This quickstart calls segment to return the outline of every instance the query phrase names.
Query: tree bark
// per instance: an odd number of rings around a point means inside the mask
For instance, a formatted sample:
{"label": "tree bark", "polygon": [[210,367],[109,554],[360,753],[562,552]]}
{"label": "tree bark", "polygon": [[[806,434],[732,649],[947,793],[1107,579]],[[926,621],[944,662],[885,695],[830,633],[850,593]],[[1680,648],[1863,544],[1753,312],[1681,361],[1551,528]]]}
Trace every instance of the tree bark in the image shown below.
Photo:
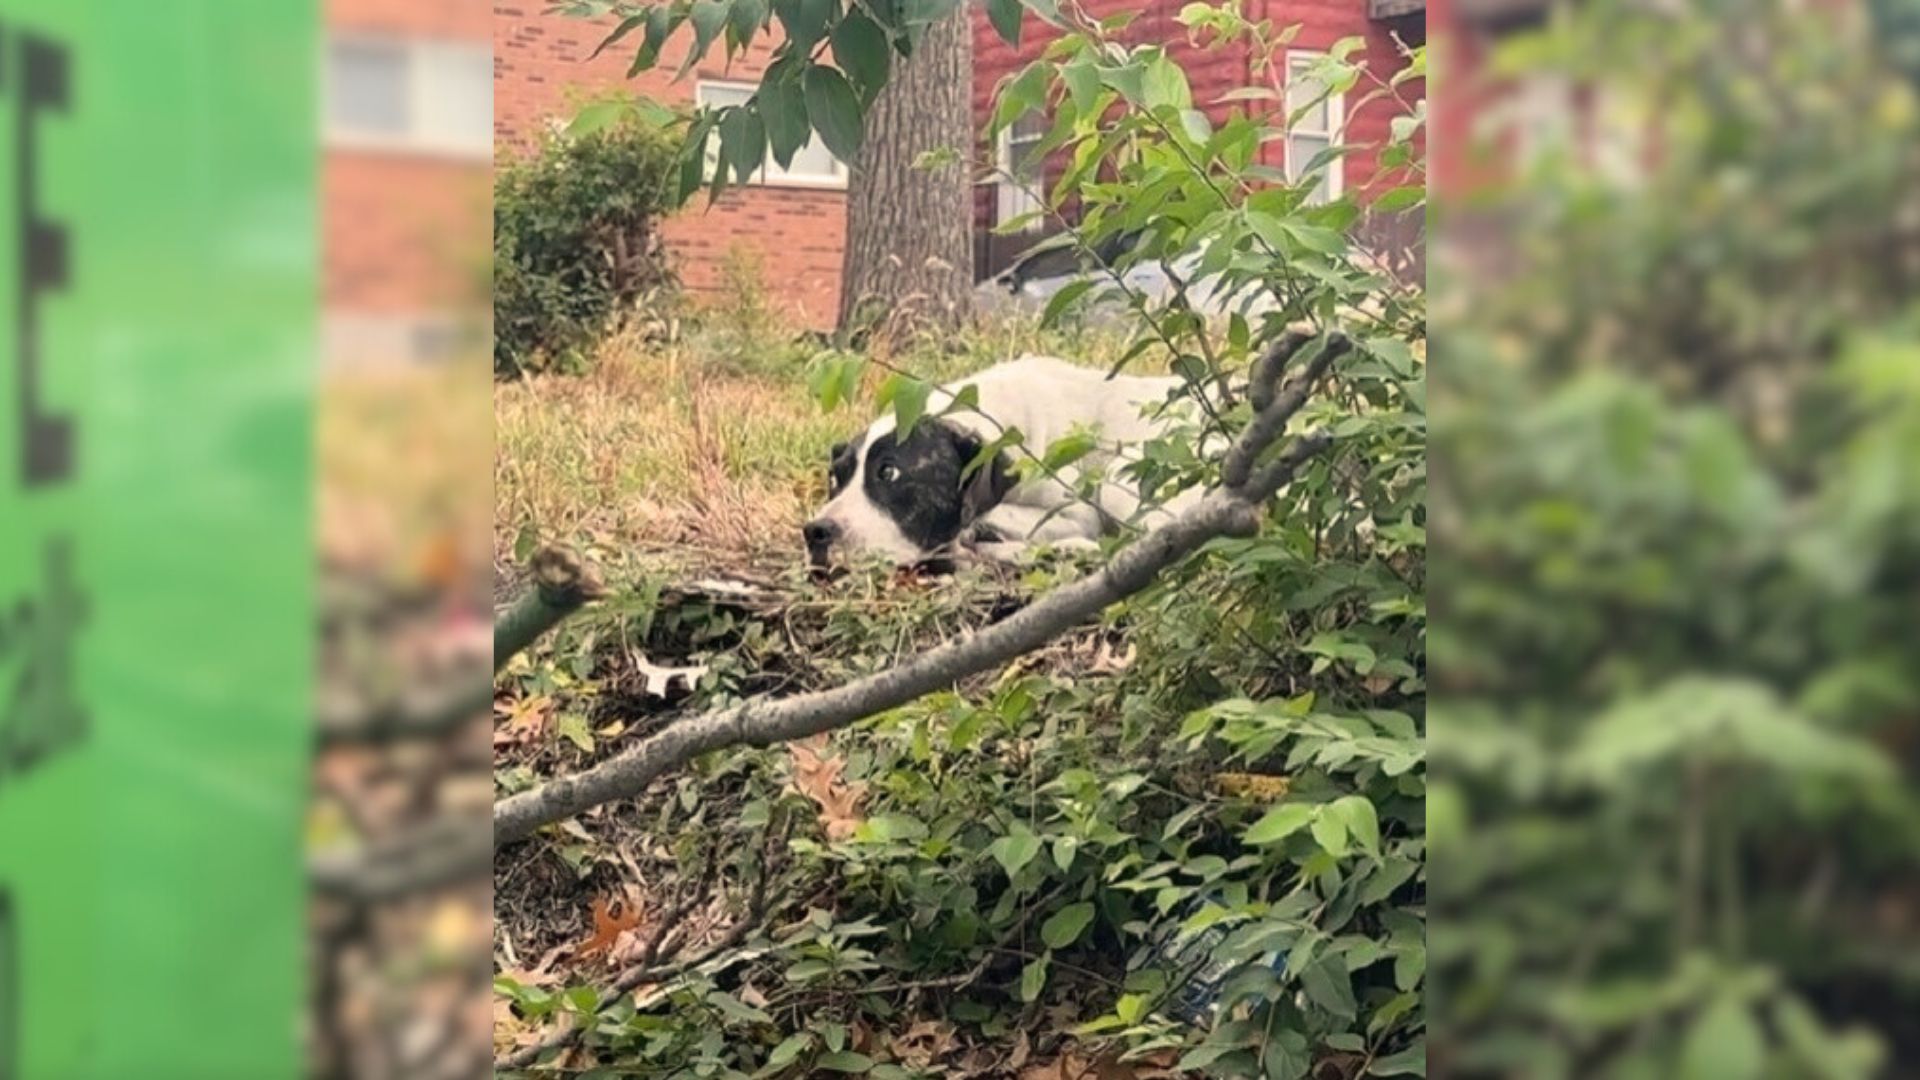
{"label": "tree bark", "polygon": [[[895,72],[868,112],[862,146],[849,171],[847,223],[838,324],[843,333],[867,327],[897,330],[955,327],[971,316],[973,280],[972,205],[968,163],[972,158],[972,24],[969,4],[927,29],[911,58],[904,61],[895,53]],[[940,153],[942,163],[930,169],[914,166],[928,152]]]}

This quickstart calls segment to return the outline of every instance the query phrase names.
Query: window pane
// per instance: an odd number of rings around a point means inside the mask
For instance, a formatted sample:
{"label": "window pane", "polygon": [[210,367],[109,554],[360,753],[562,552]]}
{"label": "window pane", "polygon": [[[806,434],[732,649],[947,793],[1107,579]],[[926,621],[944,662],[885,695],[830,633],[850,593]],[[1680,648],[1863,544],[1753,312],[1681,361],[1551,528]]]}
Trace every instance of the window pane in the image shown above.
{"label": "window pane", "polygon": [[1318,58],[1297,57],[1290,60],[1287,93],[1288,112],[1290,116],[1303,108],[1307,109],[1294,124],[1294,131],[1322,134],[1330,133],[1330,98],[1325,97],[1326,85],[1310,73]]}
{"label": "window pane", "polygon": [[[1299,179],[1317,156],[1331,145],[1330,139],[1324,136],[1312,136],[1296,134],[1289,137],[1287,153],[1287,171],[1290,178]],[[1339,162],[1330,162],[1321,169],[1313,192],[1309,200],[1316,203],[1325,201],[1332,196],[1331,185],[1334,174],[1340,167]]]}
{"label": "window pane", "polygon": [[739,105],[744,105],[750,98],[753,92],[752,88],[743,86],[715,84],[701,84],[698,89],[698,101],[701,105],[716,108]]}
{"label": "window pane", "polygon": [[836,177],[836,160],[816,135],[810,138],[795,154],[786,174],[820,180]]}
{"label": "window pane", "polygon": [[490,49],[437,43],[422,47],[416,55],[421,65],[418,108],[422,118],[420,135],[439,143],[490,150],[492,139],[492,58]]}
{"label": "window pane", "polygon": [[412,120],[408,100],[408,54],[400,43],[378,42],[334,41],[328,46],[327,98],[328,128],[356,134],[405,135]]}

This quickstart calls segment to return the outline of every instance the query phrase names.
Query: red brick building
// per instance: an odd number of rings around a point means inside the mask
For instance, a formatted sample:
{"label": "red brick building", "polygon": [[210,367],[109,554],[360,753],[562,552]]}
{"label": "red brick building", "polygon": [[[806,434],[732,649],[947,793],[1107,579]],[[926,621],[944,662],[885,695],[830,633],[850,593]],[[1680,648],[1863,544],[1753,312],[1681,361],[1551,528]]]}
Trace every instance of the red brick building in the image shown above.
{"label": "red brick building", "polygon": [[[629,81],[630,44],[587,59],[612,26],[611,20],[589,21],[547,14],[545,0],[496,0],[493,13],[495,134],[500,154],[527,153],[548,125],[565,122],[580,98],[623,87],[665,103],[726,103],[752,91],[773,47],[768,41],[729,64],[718,47],[682,81],[673,78],[689,45],[689,34],[678,34],[655,69]],[[845,224],[845,170],[814,146],[788,172],[730,192],[712,207],[697,204],[668,223],[664,231],[685,282],[697,294],[720,286],[730,256],[755,268],[777,297],[815,326],[829,324],[836,312]],[[1365,63],[1384,76],[1403,63],[1399,45],[1425,42],[1424,0],[1246,0],[1248,17],[1301,26],[1281,69],[1302,67],[1343,37],[1361,37]],[[1135,40],[1167,41],[1189,74],[1197,100],[1218,120],[1233,106],[1216,100],[1227,91],[1251,84],[1253,60],[1246,47],[1202,51],[1187,44],[1186,31],[1173,20],[1186,0],[1083,0],[1094,15],[1141,11],[1128,34]],[[997,83],[1035,57],[1056,32],[1029,16],[1020,49],[1002,43],[976,4],[974,112],[983,130]],[[1348,110],[1335,101],[1292,140],[1267,147],[1268,164],[1286,168],[1290,143],[1299,157],[1310,157],[1311,142],[1342,132],[1350,142],[1382,143],[1398,107],[1387,101]],[[1018,207],[1013,186],[988,181],[976,193],[977,273],[989,273],[1036,236],[989,239],[989,229]],[[1370,189],[1375,183],[1375,153],[1364,149],[1342,162],[1331,182],[1336,191]],[[1409,99],[1423,95],[1421,86],[1406,86]],[[1359,86],[1344,97],[1356,101],[1366,92]],[[1003,158],[1012,148],[1002,145],[992,152]]]}
{"label": "red brick building", "polygon": [[322,109],[323,351],[330,364],[347,365],[405,362],[447,356],[468,344],[487,309],[492,154],[490,28],[487,10],[473,0],[328,0],[325,11]]}
{"label": "red brick building", "polygon": [[[593,50],[611,29],[611,20],[595,21],[545,14],[546,0],[497,0],[493,11],[495,138],[501,156],[529,152],[550,124],[567,122],[578,99],[621,87],[662,102],[726,104],[751,93],[768,61],[772,45],[767,39],[729,65],[718,46],[682,80],[673,80],[692,41],[688,33],[677,34],[654,69],[630,80],[626,76],[637,37],[590,60]],[[700,201],[666,222],[663,232],[686,286],[697,295],[714,291],[724,282],[730,259],[756,271],[775,297],[812,325],[831,325],[837,310],[841,257],[845,239],[845,170],[819,147],[809,147],[796,158],[793,168],[729,192],[711,207]]]}

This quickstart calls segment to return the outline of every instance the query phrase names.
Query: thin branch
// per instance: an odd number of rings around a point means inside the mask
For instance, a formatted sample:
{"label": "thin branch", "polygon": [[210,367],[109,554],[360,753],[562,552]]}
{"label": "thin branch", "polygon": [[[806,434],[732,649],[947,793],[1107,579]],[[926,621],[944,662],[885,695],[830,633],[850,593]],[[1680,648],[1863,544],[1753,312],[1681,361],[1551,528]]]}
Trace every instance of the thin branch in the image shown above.
{"label": "thin branch", "polygon": [[[1011,616],[968,637],[935,648],[906,663],[837,688],[778,700],[757,699],[676,724],[598,765],[495,803],[494,840],[497,847],[526,839],[538,829],[604,803],[639,795],[657,778],[709,752],[740,745],[766,745],[803,738],[843,726],[899,706],[1035,650],[1113,604],[1145,589],[1160,573],[1219,536],[1247,536],[1257,531],[1264,507],[1303,462],[1325,449],[1332,439],[1323,432],[1297,438],[1281,456],[1242,483],[1215,487],[1192,507],[1119,550],[1105,567],[1054,591]],[[1255,396],[1271,404],[1229,449],[1236,458],[1258,459],[1284,430],[1287,418],[1303,404],[1307,388],[1299,382],[1286,393],[1259,387]],[[1281,365],[1261,365],[1271,375]]]}

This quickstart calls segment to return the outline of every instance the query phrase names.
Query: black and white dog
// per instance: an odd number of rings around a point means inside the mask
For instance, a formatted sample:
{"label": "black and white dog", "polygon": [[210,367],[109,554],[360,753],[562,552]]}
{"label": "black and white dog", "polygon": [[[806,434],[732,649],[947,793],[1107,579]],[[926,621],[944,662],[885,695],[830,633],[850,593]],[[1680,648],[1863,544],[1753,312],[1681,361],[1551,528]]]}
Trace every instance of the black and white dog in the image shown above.
{"label": "black and white dog", "polygon": [[[880,554],[903,566],[968,554],[996,561],[1013,561],[1034,545],[1089,548],[1118,521],[1134,520],[1149,527],[1200,496],[1191,490],[1142,514],[1138,488],[1120,474],[1141,443],[1161,433],[1180,414],[1168,406],[1179,378],[1113,377],[1048,357],[1025,356],[936,389],[929,397],[925,415],[902,440],[891,413],[872,424],[862,437],[833,448],[829,502],[802,530],[811,563],[824,567],[837,555]],[[967,465],[1007,429],[1017,429],[1034,453],[1079,430],[1094,434],[1098,448],[1054,475],[1018,480],[1007,452],[967,476]],[[976,387],[977,403],[942,415],[966,386]],[[1102,478],[1090,498],[1075,493],[1090,471]]]}

